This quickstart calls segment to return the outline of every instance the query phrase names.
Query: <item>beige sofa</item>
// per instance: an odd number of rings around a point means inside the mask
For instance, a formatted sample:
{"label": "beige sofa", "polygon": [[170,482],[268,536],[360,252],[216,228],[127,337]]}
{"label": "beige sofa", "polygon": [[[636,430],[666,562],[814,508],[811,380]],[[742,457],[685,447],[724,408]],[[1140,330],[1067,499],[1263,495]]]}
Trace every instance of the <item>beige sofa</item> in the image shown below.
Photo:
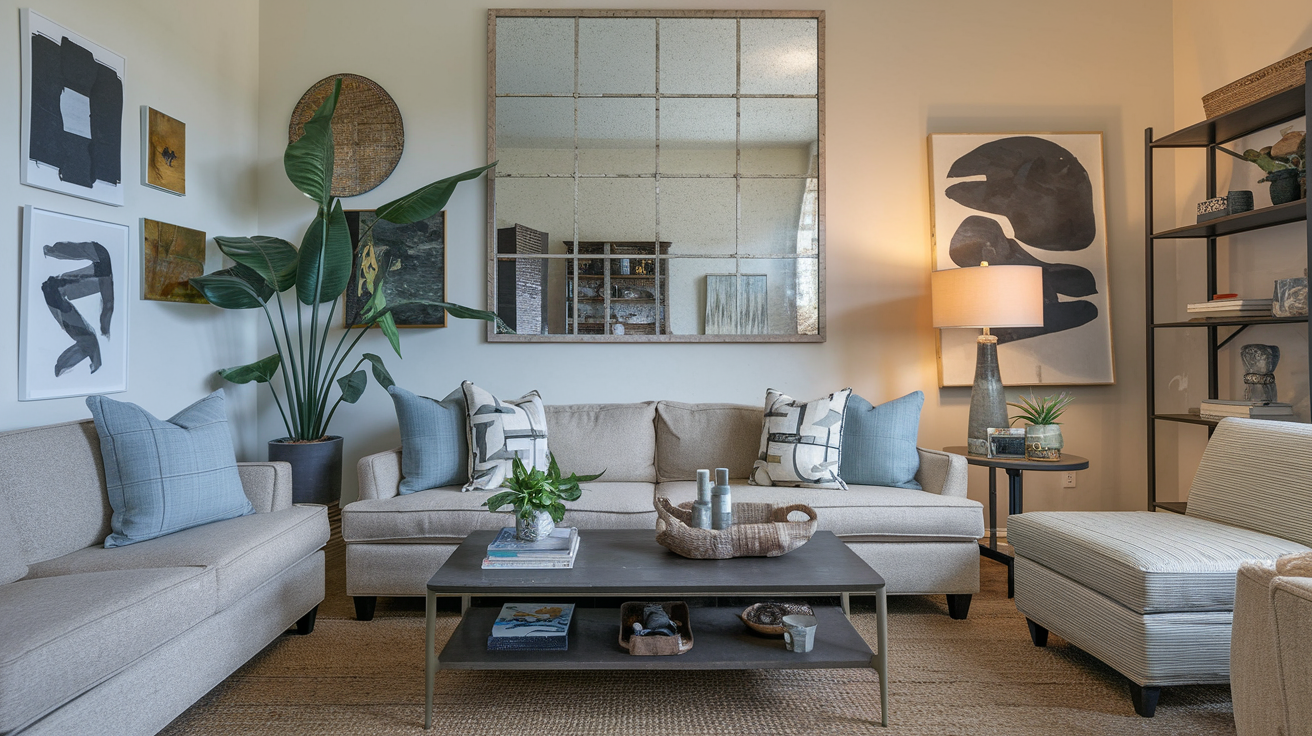
{"label": "beige sofa", "polygon": [[154,734],[291,626],[309,634],[324,593],[324,546],[330,532],[323,506],[292,506],[291,467],[284,463],[248,463],[239,465],[240,479],[256,513],[113,549],[102,547],[111,525],[99,441],[93,422],[85,421],[0,433],[0,571],[22,576],[0,587],[0,735],[20,734]]}
{"label": "beige sofa", "polygon": [[[978,539],[984,534],[982,505],[966,498],[967,466],[964,457],[920,449],[919,490],[851,485],[847,491],[747,486],[746,480],[758,452],[763,420],[761,408],[726,404],[686,404],[665,401],[645,403],[547,406],[548,445],[566,473],[606,473],[599,481],[584,484],[585,491],[579,500],[568,504],[564,524],[582,529],[621,528],[655,530],[654,498],[667,497],[677,504],[695,497],[695,470],[728,466],[737,500],[766,501],[781,505],[803,502],[817,510],[820,529],[833,531],[886,578],[890,594],[947,594],[953,618],[965,618],[971,595],[979,590]],[[469,532],[514,525],[509,513],[492,514],[482,504],[489,492],[462,493],[457,485],[400,496],[401,449],[364,456],[358,463],[360,498],[342,509],[343,535],[346,543],[347,593],[355,598],[357,617],[371,619],[377,596],[423,596],[428,578],[442,565]]]}
{"label": "beige sofa", "polygon": [[1312,577],[1278,575],[1275,565],[1267,563],[1246,563],[1239,568],[1236,589],[1230,655],[1230,674],[1234,714],[1238,736],[1312,736]]}

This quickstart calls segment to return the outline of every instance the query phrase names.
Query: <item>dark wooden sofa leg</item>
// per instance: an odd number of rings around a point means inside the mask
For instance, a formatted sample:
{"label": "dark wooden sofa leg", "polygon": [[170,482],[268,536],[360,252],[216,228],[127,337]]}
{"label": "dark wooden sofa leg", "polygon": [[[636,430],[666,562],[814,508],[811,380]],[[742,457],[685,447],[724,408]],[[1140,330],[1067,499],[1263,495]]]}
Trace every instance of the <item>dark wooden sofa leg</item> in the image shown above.
{"label": "dark wooden sofa leg", "polygon": [[1033,644],[1037,647],[1045,647],[1048,639],[1048,629],[1027,618],[1026,621]]}
{"label": "dark wooden sofa leg", "polygon": [[356,596],[353,598],[357,620],[364,621],[371,621],[375,614],[377,600],[377,596]]}
{"label": "dark wooden sofa leg", "polygon": [[949,616],[955,620],[963,620],[967,618],[972,598],[972,594],[946,594]]}
{"label": "dark wooden sofa leg", "polygon": [[318,606],[318,604],[296,622],[296,633],[303,636],[311,633],[314,629],[317,616]]}
{"label": "dark wooden sofa leg", "polygon": [[1130,691],[1135,711],[1140,717],[1149,718],[1154,717],[1161,691],[1161,687],[1146,687],[1130,682]]}

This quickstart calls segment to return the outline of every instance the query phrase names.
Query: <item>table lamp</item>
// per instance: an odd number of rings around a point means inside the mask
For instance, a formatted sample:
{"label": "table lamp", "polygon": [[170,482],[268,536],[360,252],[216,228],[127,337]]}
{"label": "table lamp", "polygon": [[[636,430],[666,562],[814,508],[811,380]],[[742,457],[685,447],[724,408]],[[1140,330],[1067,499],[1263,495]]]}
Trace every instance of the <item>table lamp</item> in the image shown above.
{"label": "table lamp", "polygon": [[977,267],[967,267],[931,272],[932,315],[934,328],[983,328],[977,342],[977,362],[971,398],[967,445],[971,454],[987,455],[988,444],[987,429],[1009,427],[1005,394],[998,367],[997,337],[990,334],[990,328],[1043,327],[1043,306],[1042,267],[1036,266],[1003,265],[990,267],[986,260]]}

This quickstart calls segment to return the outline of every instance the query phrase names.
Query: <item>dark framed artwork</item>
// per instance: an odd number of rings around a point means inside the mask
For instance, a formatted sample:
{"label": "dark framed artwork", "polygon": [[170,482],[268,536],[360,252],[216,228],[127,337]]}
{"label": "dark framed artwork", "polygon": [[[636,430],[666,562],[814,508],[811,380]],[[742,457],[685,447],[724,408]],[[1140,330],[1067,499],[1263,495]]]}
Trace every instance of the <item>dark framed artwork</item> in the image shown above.
{"label": "dark framed artwork", "polygon": [[147,300],[181,302],[203,304],[208,302],[201,293],[189,284],[189,279],[203,275],[205,263],[206,245],[206,234],[202,231],[143,218],[141,225],[143,251],[143,298]]}
{"label": "dark framed artwork", "polygon": [[[1107,252],[1102,132],[1058,133],[930,134],[929,144],[934,270],[978,266],[982,260],[994,265],[1035,265],[1043,268],[1044,327],[995,329],[1000,372],[1006,385],[1094,385],[1114,383]],[[976,331],[961,329],[938,330],[940,386],[972,386],[976,362]]]}
{"label": "dark framed artwork", "polygon": [[185,123],[147,106],[142,106],[142,113],[142,173],[143,183],[147,186],[181,196],[186,195],[186,128]]}
{"label": "dark framed artwork", "polygon": [[[354,210],[345,212],[353,248],[353,269],[344,298],[344,325],[358,325],[361,312],[380,283],[390,303],[414,300],[445,301],[446,212],[442,211],[427,219],[404,225],[377,220],[373,210]],[[445,309],[421,304],[405,304],[394,310],[393,315],[397,327],[446,327]]]}
{"label": "dark framed artwork", "polygon": [[122,145],[125,59],[29,9],[20,10],[22,73],[21,149],[20,183],[116,206],[123,206]]}
{"label": "dark framed artwork", "polygon": [[35,400],[126,391],[127,387],[129,306],[129,227],[25,206],[23,216],[22,270],[19,348],[19,400]]}

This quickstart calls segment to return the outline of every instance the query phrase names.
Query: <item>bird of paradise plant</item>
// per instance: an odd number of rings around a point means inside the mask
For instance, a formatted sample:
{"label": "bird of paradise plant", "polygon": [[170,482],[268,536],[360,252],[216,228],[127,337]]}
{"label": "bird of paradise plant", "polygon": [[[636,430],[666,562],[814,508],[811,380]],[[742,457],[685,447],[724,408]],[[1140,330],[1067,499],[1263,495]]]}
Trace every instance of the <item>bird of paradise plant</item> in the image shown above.
{"label": "bird of paradise plant", "polygon": [[[315,203],[318,210],[298,248],[285,240],[267,236],[214,238],[221,251],[237,265],[189,280],[213,305],[226,309],[262,309],[274,341],[275,353],[250,364],[219,370],[219,375],[233,383],[268,383],[291,441],[322,440],[340,403],[356,403],[368,385],[368,375],[362,366],[369,361],[375,380],[385,388],[394,383],[380,356],[366,352],[344,376],[342,370],[362,337],[377,326],[400,357],[400,341],[392,311],[400,305],[421,303],[443,308],[454,318],[489,320],[506,329],[494,313],[447,302],[389,299],[383,286],[384,273],[365,273],[374,287],[356,326],[345,329],[329,354],[329,327],[354,267],[351,238],[342,205],[331,193],[335,150],[331,122],[341,90],[341,78],[305,126],[303,135],[288,145],[284,155],[284,167],[290,182]],[[376,220],[406,225],[432,216],[444,207],[459,183],[477,178],[495,163],[431,183],[376,209]],[[294,312],[286,307],[281,294],[295,288]],[[286,404],[272,385],[280,375]],[[328,408],[334,383],[338,388],[337,401]],[[374,223],[370,223],[359,235],[363,242]]]}

